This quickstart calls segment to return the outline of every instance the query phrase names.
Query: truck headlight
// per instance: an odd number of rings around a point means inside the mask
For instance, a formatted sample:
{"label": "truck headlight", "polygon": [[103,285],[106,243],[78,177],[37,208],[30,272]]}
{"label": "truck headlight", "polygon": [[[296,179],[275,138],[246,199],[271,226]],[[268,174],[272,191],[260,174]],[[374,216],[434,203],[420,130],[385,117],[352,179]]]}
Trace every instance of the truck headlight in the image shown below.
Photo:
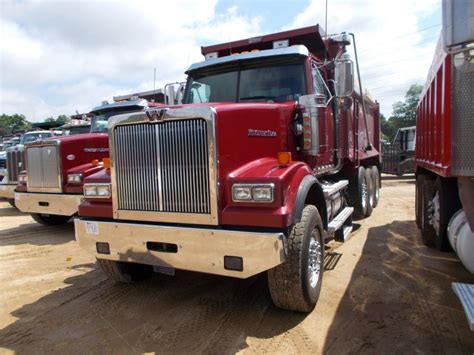
{"label": "truck headlight", "polygon": [[274,201],[274,184],[234,184],[232,187],[232,197],[234,202],[261,202],[270,203]]}
{"label": "truck headlight", "polygon": [[69,174],[68,173],[67,178],[68,183],[82,183],[82,174]]}
{"label": "truck headlight", "polygon": [[109,198],[111,195],[111,185],[109,184],[84,184],[84,185],[83,189],[85,198],[86,197],[101,198]]}

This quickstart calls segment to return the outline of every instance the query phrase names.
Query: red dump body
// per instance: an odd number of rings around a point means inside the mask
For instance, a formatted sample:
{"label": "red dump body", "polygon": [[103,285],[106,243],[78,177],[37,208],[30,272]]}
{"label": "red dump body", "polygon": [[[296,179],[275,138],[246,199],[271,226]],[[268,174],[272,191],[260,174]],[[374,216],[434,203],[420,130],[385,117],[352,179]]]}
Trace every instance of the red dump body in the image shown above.
{"label": "red dump body", "polygon": [[416,139],[416,169],[425,169],[444,177],[469,176],[474,176],[474,146],[473,142],[474,134],[474,122],[472,118],[474,111],[474,73],[464,73],[455,67],[453,57],[454,55],[445,52],[440,38],[426,84],[421,97],[417,110]]}

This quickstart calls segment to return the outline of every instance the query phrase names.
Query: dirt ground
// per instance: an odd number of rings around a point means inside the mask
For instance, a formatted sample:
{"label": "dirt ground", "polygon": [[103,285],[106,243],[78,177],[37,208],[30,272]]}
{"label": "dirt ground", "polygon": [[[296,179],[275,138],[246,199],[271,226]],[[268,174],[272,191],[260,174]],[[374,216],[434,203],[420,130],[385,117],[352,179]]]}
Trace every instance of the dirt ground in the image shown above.
{"label": "dirt ground", "polygon": [[474,353],[474,332],[470,331],[459,301],[451,290],[451,281],[474,283],[474,276],[469,274],[452,253],[442,253],[422,246],[414,220],[414,179],[384,178],[380,204],[371,217],[358,223],[357,229],[345,244],[331,243],[327,252],[322,292],[316,309],[309,315],[281,311],[271,304],[264,275],[241,280],[187,272],[177,272],[176,276],[155,275],[151,280],[131,285],[118,285],[108,281],[94,263],[94,258],[81,250],[75,241],[72,223],[61,227],[45,227],[35,223],[29,215],[21,214],[4,202],[0,203],[0,352],[39,353],[189,353],[296,353],[301,354],[332,353]]}

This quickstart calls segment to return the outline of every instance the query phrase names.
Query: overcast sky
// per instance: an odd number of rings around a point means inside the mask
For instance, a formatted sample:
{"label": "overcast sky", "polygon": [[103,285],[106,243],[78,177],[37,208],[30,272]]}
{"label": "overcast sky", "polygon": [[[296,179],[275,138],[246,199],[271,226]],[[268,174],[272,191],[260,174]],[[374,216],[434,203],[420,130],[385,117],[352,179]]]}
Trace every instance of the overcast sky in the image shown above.
{"label": "overcast sky", "polygon": [[[235,0],[109,1],[0,1],[0,113],[22,113],[31,121],[40,121],[47,117],[88,111],[105,99],[111,100],[112,96],[153,89],[153,68],[157,68],[157,88],[168,82],[185,80],[184,70],[193,62],[201,61],[200,46],[245,38],[319,23],[324,27],[325,0]],[[363,86],[381,103],[381,110],[386,116],[390,115],[394,101],[402,100],[407,89],[413,83],[424,83],[441,27],[441,0],[328,0],[328,33],[345,31],[356,33]]]}

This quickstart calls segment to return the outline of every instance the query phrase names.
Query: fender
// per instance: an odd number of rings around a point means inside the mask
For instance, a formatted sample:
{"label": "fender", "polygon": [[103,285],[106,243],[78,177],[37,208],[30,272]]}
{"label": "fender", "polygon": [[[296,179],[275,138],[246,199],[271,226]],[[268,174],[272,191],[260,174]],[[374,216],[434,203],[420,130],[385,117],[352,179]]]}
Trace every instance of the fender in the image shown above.
{"label": "fender", "polygon": [[[251,162],[230,173],[226,180],[225,193],[221,201],[223,207],[220,218],[222,224],[229,225],[257,226],[262,227],[285,228],[291,225],[291,218],[299,185],[305,176],[311,175],[311,171],[305,162],[294,162],[286,166],[281,166],[275,158],[263,158]],[[231,200],[232,186],[237,183],[273,183],[275,187],[275,200],[271,203],[235,202]]]}
{"label": "fender", "polygon": [[326,203],[323,192],[322,188],[318,180],[312,175],[306,175],[302,180],[299,186],[290,220],[293,225],[301,221],[302,212],[306,204],[312,204],[316,206],[320,212],[323,223],[326,230],[328,225],[327,215],[326,211],[327,211]]}

